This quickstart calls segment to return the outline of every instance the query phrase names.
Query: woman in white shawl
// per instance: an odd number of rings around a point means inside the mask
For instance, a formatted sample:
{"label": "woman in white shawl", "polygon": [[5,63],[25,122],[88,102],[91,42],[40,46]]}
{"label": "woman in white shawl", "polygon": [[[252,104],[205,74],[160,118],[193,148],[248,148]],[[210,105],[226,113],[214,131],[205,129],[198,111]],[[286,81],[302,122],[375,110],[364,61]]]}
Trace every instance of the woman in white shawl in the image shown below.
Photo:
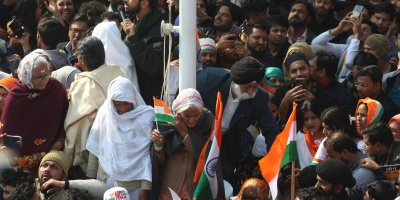
{"label": "woman in white shawl", "polygon": [[139,88],[137,77],[136,68],[132,57],[127,46],[123,42],[121,39],[121,34],[115,22],[102,22],[96,26],[93,31],[92,36],[99,38],[102,42],[104,46],[106,54],[106,64],[115,64],[119,66],[126,73],[127,77],[133,84],[140,93]]}
{"label": "woman in white shawl", "polygon": [[152,107],[146,105],[139,93],[131,82],[127,78],[118,77],[110,83],[108,90],[108,95],[106,100],[99,110],[89,135],[86,147],[90,152],[88,165],[87,176],[92,178],[96,177],[110,187],[124,187],[129,191],[131,199],[150,198],[151,182],[152,178],[151,174],[150,143],[150,135],[153,127],[154,119],[154,111]]}

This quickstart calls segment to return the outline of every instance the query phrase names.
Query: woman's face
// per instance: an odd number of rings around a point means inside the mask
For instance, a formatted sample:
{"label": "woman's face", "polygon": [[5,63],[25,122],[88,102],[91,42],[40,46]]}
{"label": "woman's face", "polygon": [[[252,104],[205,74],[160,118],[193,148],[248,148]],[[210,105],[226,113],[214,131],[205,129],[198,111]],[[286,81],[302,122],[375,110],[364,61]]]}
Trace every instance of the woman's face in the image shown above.
{"label": "woman's face", "polygon": [[120,101],[113,100],[114,107],[115,107],[117,112],[121,115],[129,111],[133,108],[133,103],[130,102]]}
{"label": "woman's face", "polygon": [[198,108],[194,107],[190,107],[190,108],[180,113],[180,114],[183,120],[187,127],[192,128],[196,125],[201,115],[201,111]]}
{"label": "woman's face", "polygon": [[308,111],[303,114],[304,124],[307,130],[314,133],[320,131],[321,129],[321,121],[319,117],[315,115],[316,114],[310,111]]}
{"label": "woman's face", "polygon": [[368,113],[367,106],[363,103],[361,103],[358,107],[358,109],[355,117],[356,119],[356,127],[358,131],[359,135],[360,134],[362,130],[366,128],[367,124],[367,111]]}
{"label": "woman's face", "polygon": [[328,136],[335,132],[337,130],[334,128],[332,129],[323,122],[322,121],[323,133],[324,135]]}
{"label": "woman's face", "polygon": [[39,65],[35,67],[32,71],[32,81],[31,79],[34,88],[38,90],[42,90],[45,89],[51,75],[51,73],[48,66],[44,64],[39,64]]}
{"label": "woman's face", "polygon": [[272,76],[271,78],[270,76],[268,80],[274,84],[279,87],[283,86],[284,84],[283,80],[276,76]]}
{"label": "woman's face", "polygon": [[58,11],[60,12],[62,18],[66,20],[70,20],[74,14],[74,8],[73,1],[71,0],[57,0],[56,2]]}
{"label": "woman's face", "polygon": [[399,124],[398,124],[394,121],[392,121],[389,125],[389,126],[391,130],[395,140],[398,141],[400,141],[400,128]]}
{"label": "woman's face", "polygon": [[206,13],[207,12],[206,7],[205,1],[203,0],[198,0],[196,1],[197,5],[197,8],[201,10],[202,12]]}

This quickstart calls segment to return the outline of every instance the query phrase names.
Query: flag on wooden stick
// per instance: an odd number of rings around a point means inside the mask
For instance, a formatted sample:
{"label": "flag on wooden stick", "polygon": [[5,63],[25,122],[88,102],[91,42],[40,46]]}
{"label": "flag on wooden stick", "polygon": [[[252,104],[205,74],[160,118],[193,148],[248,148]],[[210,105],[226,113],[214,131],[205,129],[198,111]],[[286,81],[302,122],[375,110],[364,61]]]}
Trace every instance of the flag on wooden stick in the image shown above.
{"label": "flag on wooden stick", "polygon": [[264,178],[268,183],[271,191],[272,199],[276,199],[278,192],[277,181],[279,173],[280,168],[286,164],[290,162],[298,160],[298,156],[296,144],[296,135],[297,131],[296,116],[296,110],[297,104],[293,102],[293,110],[285,127],[283,131],[277,136],[275,140],[266,156],[262,158],[259,162],[260,169],[262,174]]}

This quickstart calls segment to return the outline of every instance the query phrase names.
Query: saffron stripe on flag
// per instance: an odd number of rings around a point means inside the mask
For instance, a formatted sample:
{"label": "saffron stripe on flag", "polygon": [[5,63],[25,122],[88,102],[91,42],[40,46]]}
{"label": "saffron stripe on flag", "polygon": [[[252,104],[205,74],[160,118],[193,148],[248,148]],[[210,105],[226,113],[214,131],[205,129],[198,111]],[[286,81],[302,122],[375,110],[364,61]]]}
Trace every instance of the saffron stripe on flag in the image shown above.
{"label": "saffron stripe on flag", "polygon": [[273,199],[276,199],[278,192],[277,183],[277,179],[279,172],[280,168],[284,165],[292,161],[297,161],[298,159],[296,144],[296,135],[297,131],[296,116],[296,110],[297,104],[293,102],[293,110],[286,125],[284,129],[276,138],[272,145],[270,150],[259,162],[260,169],[265,180],[268,182]]}
{"label": "saffron stripe on flag", "polygon": [[170,122],[174,124],[176,124],[176,121],[173,115],[172,115],[165,102],[161,100],[154,98],[153,97],[154,105],[155,117],[155,121],[160,122]]}

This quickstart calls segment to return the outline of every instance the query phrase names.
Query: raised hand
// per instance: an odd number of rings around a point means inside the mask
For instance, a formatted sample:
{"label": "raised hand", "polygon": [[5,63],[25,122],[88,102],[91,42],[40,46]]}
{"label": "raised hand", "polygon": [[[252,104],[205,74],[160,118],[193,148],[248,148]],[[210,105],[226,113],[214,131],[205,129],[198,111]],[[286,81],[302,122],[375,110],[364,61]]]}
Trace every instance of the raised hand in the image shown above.
{"label": "raised hand", "polygon": [[361,29],[362,13],[358,19],[358,17],[354,18],[350,18],[349,23],[351,24],[354,38],[357,39],[360,37],[361,33]]}
{"label": "raised hand", "polygon": [[386,38],[390,41],[392,35],[394,35],[394,34],[397,29],[397,23],[396,25],[395,21],[394,21],[390,23],[389,28],[386,34]]}
{"label": "raised hand", "polygon": [[178,131],[181,135],[183,137],[185,137],[188,133],[188,129],[185,123],[182,118],[181,114],[180,113],[176,113],[175,112],[174,117],[176,121],[176,125],[175,123],[174,126]]}
{"label": "raised hand", "polygon": [[226,34],[222,36],[221,36],[219,40],[216,45],[218,48],[218,50],[223,50],[229,48],[234,48],[235,44],[236,38],[235,34]]}
{"label": "raised hand", "polygon": [[48,2],[46,1],[44,1],[45,6],[56,18],[61,16],[61,14],[58,9],[56,2],[56,0],[48,0]]}
{"label": "raised hand", "polygon": [[288,105],[296,101],[300,101],[305,100],[308,96],[312,97],[309,95],[313,93],[307,93],[306,89],[303,89],[302,86],[297,86],[292,89],[288,91],[282,100],[282,104]]}
{"label": "raised hand", "polygon": [[40,188],[41,191],[48,189],[47,192],[47,194],[50,194],[60,190],[64,188],[65,186],[65,181],[60,181],[53,179],[51,179],[49,180],[44,183],[43,184]]}
{"label": "raised hand", "polygon": [[129,19],[125,19],[121,24],[125,33],[126,33],[128,37],[134,35],[135,35],[135,24]]}

